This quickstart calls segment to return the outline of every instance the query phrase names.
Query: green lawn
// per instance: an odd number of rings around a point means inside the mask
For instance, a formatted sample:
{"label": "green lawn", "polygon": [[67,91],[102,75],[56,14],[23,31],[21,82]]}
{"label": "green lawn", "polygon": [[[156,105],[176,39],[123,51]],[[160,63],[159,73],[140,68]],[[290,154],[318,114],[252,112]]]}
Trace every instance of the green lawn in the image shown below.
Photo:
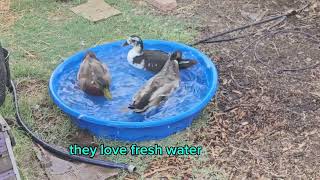
{"label": "green lawn", "polygon": [[[52,71],[65,58],[82,49],[106,42],[123,39],[129,35],[136,34],[144,38],[163,39],[177,41],[187,43],[192,41],[197,32],[193,28],[194,24],[189,24],[173,17],[165,16],[156,16],[146,7],[132,3],[135,1],[123,0],[107,0],[108,3],[120,10],[122,14],[98,23],[92,23],[83,18],[72,13],[68,8],[84,2],[79,0],[75,0],[68,3],[57,2],[54,0],[14,0],[11,8],[17,18],[13,26],[8,31],[1,34],[1,39],[3,46],[8,48],[11,52],[11,69],[14,79],[18,83],[21,108],[22,113],[26,120],[29,126],[48,142],[57,144],[66,147],[71,143],[69,138],[77,129],[63,113],[53,104],[48,95],[47,83]],[[14,134],[17,140],[17,144],[14,149],[20,170],[26,179],[33,179],[42,175],[42,171],[36,160],[34,151],[31,147],[33,146],[29,137],[25,136],[23,132],[14,126]],[[156,141],[140,143],[138,145],[148,145],[157,143],[162,146],[189,145],[195,145],[188,141],[188,134],[193,130],[204,124],[207,119],[205,114],[197,121],[196,121],[190,129],[172,136],[160,141]],[[158,156],[112,156],[107,159],[130,163],[138,166],[138,173],[143,174],[149,162],[162,157]],[[194,167],[193,170],[194,174],[209,175],[214,171],[214,167],[205,168],[201,168],[201,163],[208,159],[205,149],[204,149],[201,156],[191,158]],[[8,96],[5,105],[1,107],[0,112],[3,116],[14,118],[14,113],[10,95]],[[124,146],[130,147],[130,143],[96,140],[98,142],[102,142],[109,145]],[[119,176],[127,176],[126,172],[121,172]]]}

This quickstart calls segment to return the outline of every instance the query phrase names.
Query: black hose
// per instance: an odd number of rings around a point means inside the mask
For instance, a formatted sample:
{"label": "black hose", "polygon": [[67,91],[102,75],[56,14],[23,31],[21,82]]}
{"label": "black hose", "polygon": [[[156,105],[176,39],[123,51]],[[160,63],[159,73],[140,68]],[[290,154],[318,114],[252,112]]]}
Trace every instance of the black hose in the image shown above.
{"label": "black hose", "polygon": [[6,95],[6,88],[7,76],[7,72],[5,64],[6,58],[5,60],[5,55],[4,50],[1,46],[1,43],[0,45],[0,106],[4,103]]}
{"label": "black hose", "polygon": [[43,147],[43,148],[57,156],[63,159],[77,161],[95,165],[110,168],[117,168],[124,169],[130,172],[134,172],[137,168],[135,166],[122,163],[117,163],[109,161],[105,161],[96,159],[92,159],[80,156],[74,155],[70,155],[67,153],[61,150],[56,148],[37,137],[37,135],[28,128],[22,119],[21,115],[20,114],[18,101],[16,89],[14,82],[11,80],[12,93],[13,97],[14,104],[16,112],[16,119],[19,125],[31,136],[32,140]]}
{"label": "black hose", "polygon": [[4,61],[6,69],[6,85],[9,91],[11,92],[12,90],[11,84],[10,80],[11,82],[11,77],[9,63],[9,56],[10,54],[8,50],[4,48],[2,48],[2,50],[4,57]]}

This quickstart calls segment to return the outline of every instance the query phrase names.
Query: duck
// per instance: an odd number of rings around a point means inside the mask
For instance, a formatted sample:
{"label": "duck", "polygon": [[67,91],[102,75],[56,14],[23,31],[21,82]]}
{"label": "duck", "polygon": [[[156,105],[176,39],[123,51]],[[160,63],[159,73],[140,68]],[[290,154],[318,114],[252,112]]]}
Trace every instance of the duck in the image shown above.
{"label": "duck", "polygon": [[87,51],[85,55],[80,66],[77,76],[77,79],[81,90],[90,95],[97,96],[103,96],[109,100],[113,99],[110,91],[111,77],[111,76],[110,72],[106,64],[102,63],[96,56],[92,51]]}
{"label": "duck", "polygon": [[132,103],[127,107],[137,113],[141,113],[144,112],[150,108],[158,106],[160,103],[165,101],[179,86],[180,82],[179,69],[179,61],[177,60],[181,58],[181,53],[177,51],[167,57],[167,61],[165,63],[163,67],[158,73],[148,80],[142,88],[137,92],[133,98]]}
{"label": "duck", "polygon": [[[127,56],[127,60],[129,64],[139,69],[142,69],[150,71],[156,73],[160,71],[165,64],[169,55],[168,53],[160,50],[146,50],[144,49],[144,45],[142,39],[138,36],[134,35],[130,35],[127,39],[122,46],[124,47],[130,45],[134,47],[128,52]],[[185,69],[190,67],[198,63],[194,60],[186,59],[182,59],[182,54],[179,59],[177,59],[179,66],[180,69]],[[183,53],[180,51],[175,51],[181,54]]]}

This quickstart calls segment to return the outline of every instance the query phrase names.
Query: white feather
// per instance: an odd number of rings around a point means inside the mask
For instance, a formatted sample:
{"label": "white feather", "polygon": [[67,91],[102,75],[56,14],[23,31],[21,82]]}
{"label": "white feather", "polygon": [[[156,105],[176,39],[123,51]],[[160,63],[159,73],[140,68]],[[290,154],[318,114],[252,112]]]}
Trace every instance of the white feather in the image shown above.
{"label": "white feather", "polygon": [[127,59],[127,60],[129,63],[130,64],[137,68],[142,69],[144,69],[144,60],[142,60],[140,64],[134,63],[133,64],[133,59],[138,56],[140,56],[144,53],[140,53],[134,48],[132,49],[128,52]]}

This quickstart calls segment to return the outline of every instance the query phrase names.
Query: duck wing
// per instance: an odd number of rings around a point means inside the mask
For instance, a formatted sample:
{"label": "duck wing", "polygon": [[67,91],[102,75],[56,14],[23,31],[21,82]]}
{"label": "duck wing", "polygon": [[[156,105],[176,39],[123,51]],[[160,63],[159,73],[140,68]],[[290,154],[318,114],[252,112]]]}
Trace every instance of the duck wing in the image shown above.
{"label": "duck wing", "polygon": [[150,56],[156,56],[162,58],[163,58],[164,62],[165,61],[168,59],[168,55],[170,55],[166,52],[161,50],[144,50],[142,51]]}
{"label": "duck wing", "polygon": [[150,79],[144,87],[138,92],[134,98],[133,103],[131,106],[132,109],[135,109],[136,112],[142,112],[149,108],[149,107],[157,105],[163,100],[168,97],[171,93],[179,84],[179,80],[175,81],[173,81],[169,79],[164,76],[154,76],[154,77]]}
{"label": "duck wing", "polygon": [[93,59],[89,61],[83,61],[83,63],[81,63],[80,68],[78,72],[77,77],[81,89],[90,94],[96,95],[101,94],[102,94],[103,90],[106,86],[110,84],[110,80],[111,80],[110,76],[109,71],[106,65],[97,60]]}
{"label": "duck wing", "polygon": [[110,75],[109,69],[108,68],[105,64],[100,62],[96,60],[91,62],[91,70],[92,74],[95,78],[95,81],[100,84],[104,86],[107,84],[109,84],[111,80]]}
{"label": "duck wing", "polygon": [[174,89],[178,87],[179,83],[179,80],[174,80],[167,78],[162,78],[156,83],[159,83],[155,86],[158,87],[152,94],[149,101],[152,103],[150,104],[158,104],[162,99],[167,97],[171,94]]}
{"label": "duck wing", "polygon": [[83,61],[80,65],[80,67],[77,75],[77,79],[80,80],[81,78],[88,77],[90,73],[90,68],[88,63]]}
{"label": "duck wing", "polygon": [[145,69],[154,72],[159,72],[162,68],[166,62],[167,58],[168,60],[168,55],[166,52],[158,50],[144,50],[142,55],[140,56],[135,57],[133,60],[133,64],[139,64],[143,66],[144,68]]}
{"label": "duck wing", "polygon": [[147,82],[135,95],[133,99],[133,105],[135,105],[142,106],[137,104],[141,103],[144,104],[145,104],[145,101],[148,101],[151,96],[148,96],[152,94],[150,93],[156,90],[156,82],[154,81],[157,76],[155,76],[153,77],[147,81]]}
{"label": "duck wing", "polygon": [[[144,67],[148,70],[155,72],[159,72],[164,65],[166,61],[168,58],[169,54],[163,51],[159,50],[145,50],[143,56],[137,59],[137,61],[141,62],[143,59],[144,61]],[[182,69],[186,69],[198,63],[196,61],[192,59],[186,59],[180,58],[178,59],[177,59],[179,63],[179,68]]]}
{"label": "duck wing", "polygon": [[85,93],[96,96],[102,96],[103,94],[103,90],[102,92],[99,86],[99,84],[97,84],[93,81],[87,78],[80,78],[79,80],[79,84],[81,88]]}

